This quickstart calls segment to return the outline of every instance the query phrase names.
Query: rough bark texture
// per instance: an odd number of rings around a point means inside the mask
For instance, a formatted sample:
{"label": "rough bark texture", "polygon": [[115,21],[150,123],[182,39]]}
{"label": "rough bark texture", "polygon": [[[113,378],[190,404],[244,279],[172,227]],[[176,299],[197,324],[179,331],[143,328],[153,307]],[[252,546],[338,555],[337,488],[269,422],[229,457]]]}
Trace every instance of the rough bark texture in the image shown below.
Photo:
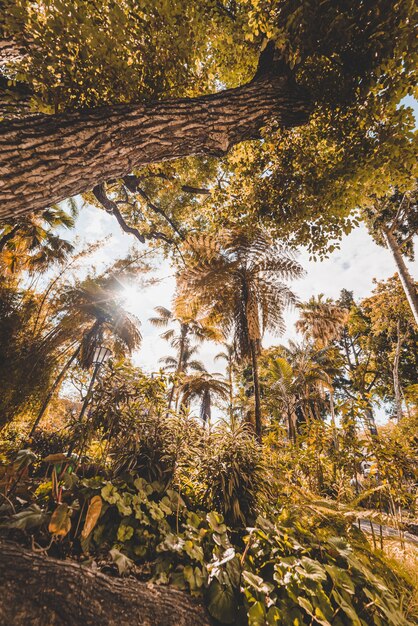
{"label": "rough bark texture", "polygon": [[392,254],[397,268],[399,277],[407,299],[414,317],[415,321],[418,327],[418,295],[414,281],[409,272],[394,236],[389,230],[385,229],[382,232],[388,248]]}
{"label": "rough bark texture", "polygon": [[130,626],[134,625],[151,626],[209,626],[211,621],[204,608],[185,594],[167,587],[145,584],[132,579],[114,579],[69,561],[60,561],[39,555],[8,542],[0,541],[0,624],[6,626],[102,626]]}
{"label": "rough bark texture", "polygon": [[254,80],[244,86],[196,98],[167,100],[143,104],[117,105],[52,115],[41,115],[0,124],[0,219],[12,218],[30,211],[40,210],[61,200],[92,189],[100,183],[129,174],[136,167],[156,162],[193,155],[223,155],[234,145],[244,140],[258,138],[262,127],[273,117],[285,127],[297,126],[308,122],[311,106],[305,91],[298,87],[283,66],[276,67],[273,72],[259,71]]}
{"label": "rough bark texture", "polygon": [[402,419],[403,414],[402,407],[402,398],[401,387],[399,377],[399,365],[401,353],[402,344],[402,340],[400,324],[400,320],[398,320],[397,325],[397,340],[394,358],[393,369],[394,392],[395,398],[396,414],[398,422]]}
{"label": "rough bark texture", "polygon": [[257,438],[261,443],[262,435],[262,421],[261,410],[260,391],[260,387],[258,369],[257,351],[255,343],[255,340],[250,339],[251,358],[252,368],[252,372],[254,388],[255,412],[255,430]]}
{"label": "rough bark texture", "polygon": [[[0,66],[6,65],[19,62],[26,56],[27,52],[26,48],[22,45],[18,43],[14,40],[10,38],[0,38]],[[6,10],[4,7],[0,6],[0,10]]]}

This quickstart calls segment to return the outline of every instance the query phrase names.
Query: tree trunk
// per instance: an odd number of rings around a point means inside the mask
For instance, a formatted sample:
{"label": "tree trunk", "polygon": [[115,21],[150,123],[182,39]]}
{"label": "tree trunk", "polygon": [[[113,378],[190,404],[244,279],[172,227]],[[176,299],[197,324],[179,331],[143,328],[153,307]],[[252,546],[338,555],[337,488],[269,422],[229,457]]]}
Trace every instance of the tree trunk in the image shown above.
{"label": "tree trunk", "polygon": [[257,438],[261,443],[262,433],[262,418],[261,413],[260,392],[260,388],[258,372],[258,365],[256,347],[255,341],[251,339],[250,342],[251,356],[252,366],[252,370],[254,389],[255,411],[255,430]]}
{"label": "tree trunk", "polygon": [[[0,38],[0,67],[16,63],[22,61],[27,54],[27,49],[22,45],[18,43],[12,38]],[[3,6],[2,9],[6,9]]]}
{"label": "tree trunk", "polygon": [[13,626],[87,626],[129,626],[133,625],[152,626],[209,626],[211,621],[204,608],[197,602],[185,594],[170,587],[146,584],[131,578],[120,579],[112,578],[71,561],[60,561],[31,552],[15,544],[0,540],[0,583],[2,592],[0,599],[0,624]]}
{"label": "tree trunk", "polygon": [[[183,369],[183,363],[186,339],[188,330],[186,326],[182,323],[180,333],[181,333],[180,338],[179,354],[176,371],[175,372],[173,382],[171,389],[168,403],[168,407],[167,411],[170,412],[171,407],[174,397],[174,395],[177,385],[178,378]],[[178,404],[179,396],[176,402],[175,410],[178,411]]]}
{"label": "tree trunk", "polygon": [[402,418],[403,414],[402,407],[402,396],[399,378],[399,366],[400,354],[402,345],[402,341],[400,325],[400,320],[398,320],[397,325],[397,341],[395,351],[393,367],[393,377],[394,389],[396,412],[398,423]]}
{"label": "tree trunk", "polygon": [[382,229],[382,233],[387,245],[393,256],[398,272],[399,277],[417,326],[418,326],[418,296],[414,281],[409,272],[395,238],[391,232],[386,229]]}
{"label": "tree trunk", "polygon": [[68,360],[56,378],[41,408],[33,425],[29,434],[29,439],[32,437],[40,422],[55,392],[61,383],[68,370],[78,355],[81,349],[81,345],[79,345]]}
{"label": "tree trunk", "polygon": [[232,427],[234,424],[234,417],[233,394],[233,381],[232,366],[232,362],[231,358],[228,362],[228,370],[229,392],[229,407],[230,423]]}
{"label": "tree trunk", "polygon": [[335,390],[331,389],[329,390],[330,402],[331,423],[332,431],[333,441],[335,449],[338,450],[338,434],[337,430],[335,414],[334,395],[334,391]]}
{"label": "tree trunk", "polygon": [[372,408],[368,405],[365,410],[365,420],[364,420],[372,438],[377,438],[378,433],[374,416]]}
{"label": "tree trunk", "polygon": [[129,174],[135,168],[148,164],[193,155],[223,156],[234,145],[245,140],[259,138],[261,128],[272,119],[276,119],[284,127],[293,127],[307,123],[312,107],[305,90],[298,86],[283,63],[272,63],[271,67],[261,67],[261,59],[256,77],[246,85],[214,94],[185,99],[171,99],[140,104],[115,105],[50,115],[42,115],[0,123],[0,150],[1,156],[0,179],[0,219],[9,219],[31,211],[41,210],[50,205],[80,193],[88,191],[100,183]]}

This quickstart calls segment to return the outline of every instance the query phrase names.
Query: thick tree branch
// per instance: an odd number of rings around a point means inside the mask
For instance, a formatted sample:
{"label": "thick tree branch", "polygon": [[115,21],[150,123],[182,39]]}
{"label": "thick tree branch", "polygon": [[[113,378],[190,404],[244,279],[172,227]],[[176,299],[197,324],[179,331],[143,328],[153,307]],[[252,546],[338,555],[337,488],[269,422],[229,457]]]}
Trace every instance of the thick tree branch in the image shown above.
{"label": "thick tree branch", "polygon": [[14,218],[21,214],[42,209],[67,198],[89,190],[113,178],[122,178],[140,166],[193,155],[223,156],[233,146],[241,141],[259,138],[261,129],[273,118],[284,127],[292,127],[304,124],[308,121],[312,108],[309,97],[303,89],[296,84],[283,62],[276,59],[270,44],[261,57],[258,71],[254,79],[246,85],[214,94],[194,98],[176,99],[138,104],[106,106],[93,109],[30,117],[0,124],[0,219]]}
{"label": "thick tree branch", "polygon": [[210,626],[211,620],[203,607],[187,595],[169,587],[146,584],[131,578],[120,579],[112,578],[71,561],[60,561],[32,552],[12,543],[0,541],[0,582],[2,591],[0,599],[0,623],[5,625],[24,626],[30,624],[34,626],[105,626],[128,626],[134,625],[151,626]]}

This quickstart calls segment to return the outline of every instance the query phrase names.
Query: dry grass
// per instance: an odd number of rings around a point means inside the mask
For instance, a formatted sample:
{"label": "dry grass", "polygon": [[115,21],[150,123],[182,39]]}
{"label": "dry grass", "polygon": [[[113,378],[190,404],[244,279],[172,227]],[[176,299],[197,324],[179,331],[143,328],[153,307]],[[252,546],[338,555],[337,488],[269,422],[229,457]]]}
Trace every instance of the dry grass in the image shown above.
{"label": "dry grass", "polygon": [[412,589],[412,593],[405,594],[404,601],[404,610],[406,614],[411,621],[411,624],[418,623],[418,545],[406,542],[403,547],[399,539],[385,539],[384,544],[384,554],[388,563],[395,572],[400,575],[410,583]]}

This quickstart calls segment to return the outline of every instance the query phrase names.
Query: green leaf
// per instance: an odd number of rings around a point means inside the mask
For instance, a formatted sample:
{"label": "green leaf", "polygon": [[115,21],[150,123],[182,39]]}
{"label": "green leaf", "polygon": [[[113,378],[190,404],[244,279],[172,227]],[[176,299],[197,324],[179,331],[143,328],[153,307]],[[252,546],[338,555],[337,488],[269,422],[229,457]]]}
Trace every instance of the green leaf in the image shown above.
{"label": "green leaf", "polygon": [[124,575],[124,574],[129,572],[129,571],[134,565],[133,561],[117,549],[114,548],[109,551],[110,556],[117,567],[120,575]]}
{"label": "green leaf", "polygon": [[22,530],[27,530],[41,526],[48,519],[48,515],[36,504],[32,504],[31,506],[15,514],[2,524],[3,527],[8,528],[16,528]]}
{"label": "green leaf", "polygon": [[134,528],[133,527],[123,523],[119,526],[117,533],[117,537],[118,541],[123,542],[129,541],[132,537],[134,532]]}
{"label": "green leaf", "polygon": [[231,586],[224,584],[220,584],[218,580],[214,579],[210,584],[207,595],[207,604],[210,614],[216,619],[223,623],[229,624],[234,622],[237,614],[237,606],[234,592]]}
{"label": "green leaf", "polygon": [[109,483],[102,487],[101,491],[101,495],[103,499],[104,500],[110,504],[114,504],[120,500],[120,496],[116,488],[109,482]]}
{"label": "green leaf", "polygon": [[226,525],[222,522],[224,522],[222,515],[221,515],[214,511],[207,514],[206,519],[211,529],[220,534],[226,533],[227,529]]}
{"label": "green leaf", "polygon": [[249,626],[264,626],[266,623],[266,617],[265,606],[259,601],[252,605],[248,611],[248,622]]}
{"label": "green leaf", "polygon": [[254,574],[248,571],[243,570],[242,574],[242,578],[245,582],[248,585],[254,589],[259,593],[268,594],[274,589],[274,586],[270,583],[265,582],[261,577]]}
{"label": "green leaf", "polygon": [[325,581],[327,577],[324,567],[317,561],[314,560],[307,557],[301,557],[300,563],[302,567],[298,566],[295,568],[297,572],[310,579],[318,582]]}

